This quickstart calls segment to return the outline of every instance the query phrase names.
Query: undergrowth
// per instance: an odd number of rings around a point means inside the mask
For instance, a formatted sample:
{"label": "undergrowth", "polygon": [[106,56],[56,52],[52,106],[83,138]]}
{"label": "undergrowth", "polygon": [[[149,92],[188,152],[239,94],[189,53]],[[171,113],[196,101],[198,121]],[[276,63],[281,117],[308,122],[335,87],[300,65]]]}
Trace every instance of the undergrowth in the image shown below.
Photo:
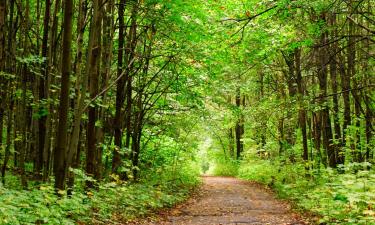
{"label": "undergrowth", "polygon": [[238,170],[240,165],[240,161],[227,156],[220,151],[212,151],[209,156],[209,159],[213,165],[209,168],[208,174],[209,174],[217,176],[237,176]]}
{"label": "undergrowth", "polygon": [[218,176],[236,176],[238,172],[239,162],[235,160],[234,160],[229,159],[218,162],[217,161],[214,167],[213,166],[212,174]]}
{"label": "undergrowth", "polygon": [[242,162],[238,172],[238,177],[244,179],[257,181],[274,188],[281,198],[287,198],[292,200],[301,208],[317,214],[320,217],[319,224],[340,224],[355,225],[359,224],[368,225],[375,224],[375,213],[374,209],[375,203],[375,175],[374,170],[366,170],[371,165],[368,163],[352,163],[344,167],[340,168],[341,174],[336,170],[324,168],[306,171],[303,164],[294,164],[277,161],[261,160],[250,159]]}
{"label": "undergrowth", "polygon": [[196,176],[187,177],[186,175],[172,180],[162,176],[157,182],[153,181],[147,181],[142,180],[138,183],[114,182],[99,184],[98,189],[85,192],[80,184],[83,184],[86,178],[77,179],[78,186],[71,196],[67,196],[64,192],[62,197],[58,197],[55,193],[53,186],[49,184],[41,185],[37,189],[35,185],[31,190],[22,190],[0,186],[0,224],[8,225],[29,224],[61,224],[65,225],[72,224],[111,224],[115,221],[125,221],[146,215],[158,209],[166,207],[170,207],[186,199],[193,188],[200,183]]}

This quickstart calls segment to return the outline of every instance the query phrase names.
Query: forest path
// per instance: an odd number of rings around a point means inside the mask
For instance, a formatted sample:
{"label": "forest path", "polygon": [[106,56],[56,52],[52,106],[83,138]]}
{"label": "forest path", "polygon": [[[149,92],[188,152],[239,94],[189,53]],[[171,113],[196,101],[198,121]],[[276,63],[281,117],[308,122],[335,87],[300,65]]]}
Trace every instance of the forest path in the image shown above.
{"label": "forest path", "polygon": [[289,224],[298,225],[306,224],[298,214],[291,212],[290,207],[287,203],[275,199],[273,194],[262,186],[258,184],[240,180],[235,178],[223,177],[203,177],[204,183],[198,197],[191,198],[188,202],[175,208],[169,212],[167,216],[160,221],[143,223],[143,224],[176,225],[219,225],[254,224],[263,225],[267,224],[274,225],[285,225]]}

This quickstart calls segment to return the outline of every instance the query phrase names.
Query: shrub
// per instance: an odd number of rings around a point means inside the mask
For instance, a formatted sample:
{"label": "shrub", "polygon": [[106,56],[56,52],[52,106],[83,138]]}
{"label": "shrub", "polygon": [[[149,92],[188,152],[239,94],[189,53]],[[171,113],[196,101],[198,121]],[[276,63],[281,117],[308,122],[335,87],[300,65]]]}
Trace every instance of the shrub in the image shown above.
{"label": "shrub", "polygon": [[346,173],[339,173],[335,170],[329,169],[312,170],[306,172],[303,164],[283,164],[279,162],[272,163],[267,160],[252,160],[242,162],[237,176],[243,179],[257,181],[274,187],[280,197],[291,199],[295,201],[297,205],[303,209],[313,212],[321,216],[320,223],[327,224],[374,224],[375,218],[375,213],[374,209],[375,203],[375,175],[374,170],[364,170],[369,167],[368,163],[358,164],[350,164],[340,169]]}

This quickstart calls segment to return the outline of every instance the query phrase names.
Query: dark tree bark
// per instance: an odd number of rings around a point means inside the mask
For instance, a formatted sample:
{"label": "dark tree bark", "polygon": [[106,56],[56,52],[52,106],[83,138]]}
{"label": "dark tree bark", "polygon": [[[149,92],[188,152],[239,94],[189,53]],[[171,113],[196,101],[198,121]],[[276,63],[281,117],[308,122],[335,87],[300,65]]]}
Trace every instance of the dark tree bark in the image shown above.
{"label": "dark tree bark", "polygon": [[[373,159],[374,146],[370,145],[373,137],[374,129],[373,125],[374,123],[374,108],[370,106],[373,105],[373,100],[371,100],[370,95],[371,91],[368,91],[370,92],[364,94],[364,100],[366,107],[365,118],[365,122],[366,130],[365,128],[366,144],[366,148],[365,157],[366,161]],[[374,84],[374,77],[371,73],[371,71],[367,61],[365,61],[364,69],[365,75],[365,80],[366,80],[365,84],[369,85]],[[371,52],[370,44],[370,40],[366,38],[364,46],[367,52],[365,55],[366,57],[370,57],[370,50]],[[370,0],[368,2],[368,9],[367,7],[368,12],[371,12],[372,8],[371,7]],[[370,33],[368,30],[365,34],[370,35]],[[370,24],[368,20],[367,25],[368,28]],[[372,92],[375,90],[371,88]]]}
{"label": "dark tree bark", "polygon": [[54,162],[55,184],[55,188],[61,190],[65,189],[66,167],[66,162],[67,140],[68,130],[67,132],[68,122],[69,96],[70,81],[71,65],[71,55],[72,33],[73,4],[73,0],[65,0],[64,11],[63,34],[63,49],[62,53],[61,64],[65,66],[62,67],[61,90],[60,96],[59,115],[59,120],[57,138],[57,142],[54,154]]}
{"label": "dark tree bark", "polygon": [[[287,83],[289,95],[290,98],[295,98],[298,90],[297,91],[296,78],[296,68],[295,63],[294,52],[283,52],[284,59],[287,65],[288,69],[288,71],[284,73]],[[294,133],[295,125],[293,120],[292,119],[293,117],[291,109],[286,108],[288,121],[287,119],[284,123],[285,140],[286,144],[289,148],[295,144],[295,137]],[[295,155],[294,157],[294,153],[291,153],[290,157],[291,161],[294,161]]]}
{"label": "dark tree bark", "polygon": [[[235,129],[236,147],[236,158],[240,160],[241,154],[243,151],[243,140],[242,140],[244,132],[244,119],[241,111],[240,114],[238,116]],[[236,93],[236,105],[239,111],[241,110],[241,106],[244,106],[245,102],[245,98],[242,96],[241,98],[241,93],[240,88],[237,88]]]}
{"label": "dark tree bark", "polygon": [[[134,66],[135,49],[138,41],[137,38],[137,20],[138,6],[136,3],[133,7],[131,17],[131,23],[130,30],[127,36],[127,41],[125,51],[125,64],[126,72],[125,70],[126,90],[125,89],[126,94],[125,119],[126,136],[124,148],[129,149],[130,147],[130,141],[132,137],[133,131],[132,123],[131,119],[132,117],[133,101],[132,97],[133,89],[132,83],[133,79],[131,72]],[[132,156],[128,157],[132,159]]]}
{"label": "dark tree bark", "polygon": [[117,84],[116,95],[116,110],[114,122],[114,142],[117,148],[114,150],[112,164],[112,172],[116,174],[118,169],[121,165],[121,156],[120,152],[122,147],[123,123],[122,124],[123,116],[123,107],[125,100],[125,90],[126,78],[123,73],[123,64],[124,42],[125,37],[124,32],[125,29],[124,24],[124,12],[125,0],[120,0],[118,12],[119,26],[118,52],[117,63],[117,76],[121,77]]}
{"label": "dark tree bark", "polygon": [[6,38],[6,1],[0,1],[0,149],[3,147],[3,133],[5,108],[5,104],[6,94],[4,90],[5,90],[6,84],[5,80],[2,74],[1,73],[5,71],[6,51],[5,46]]}
{"label": "dark tree bark", "polygon": [[[296,71],[295,52],[291,51],[289,52],[282,52],[285,62],[287,65],[288,69],[289,70],[284,72],[285,80],[286,78],[288,88],[289,96],[289,101],[292,99],[296,98],[296,96],[298,92],[296,80]],[[295,126],[293,119],[292,110],[291,108],[286,108],[287,112],[287,120],[284,121],[284,147],[286,147],[290,149],[294,145],[296,140],[294,132],[296,124]],[[296,153],[292,152],[289,154],[289,158],[291,162],[295,162],[295,154]]]}
{"label": "dark tree bark", "polygon": [[[28,134],[28,109],[27,94],[29,81],[28,79],[30,75],[28,66],[26,63],[22,63],[20,67],[21,67],[21,77],[20,77],[22,93],[21,99],[18,103],[19,111],[20,109],[20,114],[17,121],[18,125],[18,129],[17,130],[19,135],[21,135],[21,140],[17,146],[16,150],[19,152],[18,156],[19,168],[21,180],[21,184],[23,188],[27,188],[27,184],[25,168],[25,163],[28,146],[27,136]],[[29,39],[27,38],[27,34],[29,30],[30,2],[31,1],[27,0],[25,4],[24,15],[22,19],[21,29],[22,29],[21,33],[23,37],[21,40],[23,41],[23,48],[25,49],[22,56],[27,57],[29,53],[30,47]],[[23,6],[18,9],[22,11]]]}
{"label": "dark tree bark", "polygon": [[[3,164],[1,169],[2,177],[2,182],[5,186],[5,175],[7,167],[8,162],[10,158],[10,151],[12,140],[12,129],[14,114],[13,116],[14,108],[14,101],[15,100],[11,99],[10,100],[8,115],[7,128],[6,145],[5,149],[4,158]],[[12,96],[13,92],[14,91],[11,91],[9,96]]]}
{"label": "dark tree bark", "polygon": [[299,104],[300,109],[299,110],[299,124],[301,128],[302,133],[303,153],[303,160],[308,161],[308,151],[307,138],[306,117],[306,111],[304,108],[303,98],[305,94],[304,91],[302,75],[301,68],[301,49],[296,49],[295,52],[296,72],[296,78],[298,94]]}
{"label": "dark tree bark", "polygon": [[59,48],[59,40],[60,40],[58,32],[59,20],[59,16],[58,16],[61,6],[61,0],[56,0],[55,2],[53,14],[52,19],[53,19],[52,24],[50,36],[51,43],[50,46],[49,63],[54,66],[57,67],[58,63],[59,65],[58,58],[58,53],[57,55]]}
{"label": "dark tree bark", "polygon": [[133,174],[133,179],[136,180],[138,179],[138,175],[139,167],[138,169],[139,161],[139,156],[141,148],[140,147],[141,143],[142,131],[142,126],[144,115],[142,101],[142,93],[138,92],[138,95],[135,109],[136,111],[134,117],[134,129],[132,133],[132,158],[131,156],[133,168],[132,170]]}
{"label": "dark tree bark", "polygon": [[[325,46],[319,49],[317,56],[320,58],[316,61],[319,63],[318,70],[318,76],[320,91],[319,99],[319,103],[322,108],[319,113],[321,118],[322,130],[323,146],[326,152],[328,159],[328,165],[331,167],[336,167],[336,155],[334,151],[333,144],[333,137],[328,105],[327,106],[325,97],[327,94],[328,72],[327,68],[329,64],[328,51],[327,53],[328,33],[323,31],[320,38],[320,42],[321,46]],[[321,18],[324,21],[326,21],[326,13],[322,13]]]}
{"label": "dark tree bark", "polygon": [[[4,71],[5,69],[6,56],[5,52],[6,52],[5,46],[6,40],[6,6],[6,1],[2,0],[4,1],[0,1],[0,71]],[[2,79],[1,76],[0,79]],[[2,84],[1,82],[0,86]]]}
{"label": "dark tree bark", "polygon": [[[80,158],[79,150],[79,138],[81,133],[81,119],[83,112],[84,114],[85,98],[88,82],[87,73],[82,73],[82,67],[83,45],[83,39],[85,28],[85,22],[87,10],[87,3],[83,0],[79,0],[79,14],[77,22],[77,31],[78,35],[77,42],[77,50],[75,66],[75,73],[77,77],[76,88],[77,101],[74,110],[74,117],[72,126],[72,130],[70,135],[69,148],[67,152],[67,165],[68,169],[71,165],[74,169],[78,167]],[[72,172],[68,172],[68,184],[69,190],[72,190],[74,183],[74,175]]]}
{"label": "dark tree bark", "polygon": [[[48,80],[48,60],[47,56],[48,48],[49,23],[50,15],[50,0],[45,0],[45,10],[43,26],[42,54],[42,57],[45,59],[42,66],[43,66],[42,72],[43,76],[40,77],[39,84],[39,102],[43,105],[39,110],[43,109],[44,110],[48,110],[47,106],[43,103],[48,97],[48,91],[49,93],[48,87],[46,84],[46,80]],[[39,118],[39,122],[38,126],[39,132],[39,138],[37,158],[37,162],[35,166],[36,168],[36,172],[42,174],[43,165],[44,145],[45,145],[47,117],[48,116],[44,115]]]}
{"label": "dark tree bark", "polygon": [[[331,88],[333,93],[338,93],[338,86],[337,73],[338,69],[336,52],[338,51],[338,44],[339,43],[335,42],[330,45],[330,54],[334,54],[330,56],[330,68]],[[339,118],[340,113],[339,110],[339,102],[338,95],[334,94],[332,97],[333,103],[333,114],[334,134],[333,136],[336,142],[342,143],[341,136],[341,130]],[[334,147],[337,164],[344,164],[344,152],[342,152],[341,144],[337,145],[335,142]],[[332,13],[331,12],[329,20],[329,25],[334,28],[330,35],[332,39],[336,39],[338,35],[336,25],[336,14]]]}
{"label": "dark tree bark", "polygon": [[[228,131],[228,145],[230,157],[234,159],[235,157],[235,152],[234,147],[236,146],[234,146],[235,144],[233,128],[229,128]],[[231,106],[232,106],[233,102],[232,104],[232,96],[230,95],[228,95],[227,100],[228,105]]]}
{"label": "dark tree bark", "polygon": [[7,34],[8,37],[6,46],[7,48],[5,55],[6,53],[6,68],[7,72],[11,72],[14,70],[14,66],[13,62],[15,58],[14,51],[14,47],[13,43],[15,42],[16,33],[14,30],[14,16],[15,0],[9,0],[10,2],[9,11],[8,30]]}
{"label": "dark tree bark", "polygon": [[[347,70],[342,70],[341,76],[343,96],[344,106],[344,111],[343,134],[343,146],[347,145],[346,144],[347,132],[346,130],[351,123],[351,113],[350,100],[351,78],[355,72],[354,63],[355,65],[355,51],[354,47],[355,43],[355,37],[353,36],[354,32],[354,25],[353,21],[349,20],[348,23],[349,29],[348,38],[347,61]],[[352,13],[353,11],[353,2],[349,0],[349,9]],[[342,64],[344,64],[343,61]]]}
{"label": "dark tree bark", "polygon": [[[102,0],[93,0],[93,15],[90,28],[89,49],[88,65],[87,69],[89,80],[89,90],[91,99],[95,99],[99,92],[99,82],[100,66],[101,44],[101,39],[102,17],[101,13],[102,7]],[[98,154],[99,149],[97,145],[97,132],[96,125],[98,117],[98,109],[95,107],[90,107],[88,112],[89,116],[87,131],[87,138],[88,144],[86,162],[86,172],[90,175],[97,179],[101,178],[100,177],[100,173],[101,169],[97,165],[102,164],[98,161],[102,158]],[[88,181],[87,185],[89,188],[93,188],[93,183]]]}

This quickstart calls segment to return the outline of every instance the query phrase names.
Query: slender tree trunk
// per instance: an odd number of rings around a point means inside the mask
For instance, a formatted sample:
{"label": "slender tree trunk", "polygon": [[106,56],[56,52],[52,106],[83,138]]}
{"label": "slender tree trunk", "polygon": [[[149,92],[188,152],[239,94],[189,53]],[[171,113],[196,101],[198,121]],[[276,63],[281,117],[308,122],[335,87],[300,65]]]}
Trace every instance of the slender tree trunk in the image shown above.
{"label": "slender tree trunk", "polygon": [[[295,53],[293,52],[285,52],[287,53],[283,53],[284,59],[288,67],[288,72],[284,72],[285,77],[287,81],[289,95],[290,99],[292,99],[296,97],[298,91],[296,83],[296,67],[295,56],[294,58]],[[295,137],[294,133],[295,125],[293,120],[289,119],[285,121],[285,143],[290,150],[295,143]],[[295,153],[291,151],[289,155],[289,158],[291,162],[295,162]],[[287,118],[293,118],[291,109],[287,108],[286,107],[287,113]]]}
{"label": "slender tree trunk", "polygon": [[[228,143],[230,157],[234,159],[235,158],[235,154],[234,145],[235,144],[233,128],[229,128],[228,131],[228,141],[229,145]],[[230,95],[228,95],[227,100],[228,105],[231,106],[232,106],[232,96]]]}
{"label": "slender tree trunk", "polygon": [[[279,156],[282,156],[284,154],[285,150],[285,137],[284,126],[285,120],[284,111],[283,109],[283,113],[282,113],[280,118],[278,118],[278,123],[277,127],[278,131],[279,152],[278,151]],[[281,97],[282,101],[285,102],[286,96],[284,89],[284,87],[280,87],[282,88],[279,88],[280,93],[280,97],[278,95],[278,99]]]}
{"label": "slender tree trunk", "polygon": [[61,0],[56,0],[55,2],[53,14],[52,19],[53,19],[52,22],[51,32],[49,36],[51,41],[50,48],[49,60],[51,64],[51,65],[55,66],[59,64],[57,56],[59,55],[57,53],[59,49],[59,38],[58,31],[59,21],[59,17],[58,15],[61,8]]}
{"label": "slender tree trunk", "polygon": [[[4,0],[0,1],[0,73],[5,71],[6,53],[5,45],[6,39],[6,2],[7,1]],[[3,122],[4,120],[6,97],[5,89],[6,85],[5,79],[0,74],[0,149],[2,149],[3,145],[3,130],[4,124]]]}
{"label": "slender tree trunk", "polygon": [[[338,50],[338,45],[336,41],[330,45],[330,53],[334,55],[330,55],[330,70],[331,84],[332,92],[335,93],[332,97],[333,99],[333,114],[334,134],[334,138],[337,143],[334,143],[335,155],[337,164],[344,164],[344,154],[341,149],[341,144],[338,145],[338,143],[342,143],[341,136],[341,131],[339,117],[340,112],[339,111],[339,101],[337,93],[338,91],[337,70],[338,70],[336,53]],[[331,33],[331,39],[335,39],[338,38],[337,30],[336,25],[336,16],[335,12],[330,14],[329,23],[332,28],[333,26],[333,30]]]}
{"label": "slender tree trunk", "polygon": [[[5,175],[7,167],[8,162],[10,157],[10,151],[12,139],[11,140],[12,135],[13,115],[14,105],[14,101],[15,100],[11,99],[8,113],[7,129],[6,144],[4,158],[3,164],[1,169],[2,177],[2,182],[5,186]],[[12,96],[13,92],[12,90],[10,93],[10,96]]]}
{"label": "slender tree trunk", "polygon": [[[354,112],[357,120],[352,121],[352,125],[354,125],[359,128],[360,126],[360,100],[357,91],[354,89],[358,87],[356,75],[356,44],[357,40],[356,35],[356,26],[352,20],[349,20],[349,26],[348,53],[347,51],[348,57],[348,78],[353,84],[353,89],[348,93],[352,93],[353,98]],[[360,136],[358,131],[354,131],[355,139],[353,141],[351,145],[352,152],[352,156],[355,162],[361,162],[360,141]],[[357,10],[356,2],[350,0],[348,5],[350,13],[352,14],[352,17],[355,17]],[[349,89],[351,88],[349,85]]]}
{"label": "slender tree trunk", "polygon": [[19,118],[19,123],[21,127],[22,125],[21,131],[22,141],[22,145],[19,146],[19,165],[21,180],[21,184],[24,189],[25,187],[26,189],[27,185],[25,170],[25,162],[27,147],[27,122],[26,124],[27,118],[27,108],[26,106],[27,102],[26,97],[27,99],[27,82],[28,84],[27,78],[28,74],[27,73],[27,66],[23,64],[22,75],[22,100],[20,104],[21,109],[20,110],[22,114]]}
{"label": "slender tree trunk", "polygon": [[142,97],[142,93],[138,92],[138,96],[137,100],[135,116],[134,123],[134,129],[132,135],[132,160],[133,170],[132,168],[133,174],[133,179],[136,180],[138,179],[138,173],[139,169],[138,166],[139,160],[140,148],[142,132],[143,114]]}
{"label": "slender tree trunk", "polygon": [[[55,149],[55,142],[54,144],[55,139],[51,138],[57,136],[56,127],[58,117],[56,113],[52,113],[55,109],[53,104],[48,104],[48,110],[49,112],[46,117],[46,126],[45,133],[43,155],[43,180],[46,181],[52,170],[52,163],[51,163],[53,155],[52,153]],[[51,17],[52,21],[51,23],[52,25],[48,35],[49,43],[47,57],[47,68],[48,74],[51,70],[51,72],[58,73],[58,65],[57,56],[59,51],[58,44],[59,46],[58,26],[59,22],[58,21],[59,17],[57,16],[59,12],[60,8],[61,0],[55,0],[54,5],[53,16]],[[54,76],[47,76],[44,80],[45,84],[46,98],[55,99],[59,98],[58,93],[49,92],[51,84],[57,83],[55,80]],[[51,148],[52,145],[54,148]]]}
{"label": "slender tree trunk", "polygon": [[[319,56],[319,60],[316,61],[319,62],[318,73],[318,77],[320,90],[319,103],[323,109],[319,113],[321,118],[322,130],[323,146],[326,152],[328,159],[328,165],[331,167],[336,167],[336,155],[334,151],[332,139],[333,139],[330,116],[329,113],[329,109],[326,103],[325,97],[327,94],[327,90],[328,72],[327,68],[329,64],[328,54],[326,45],[328,42],[328,32],[321,33],[320,44],[325,47],[321,47],[319,50],[317,56]],[[326,15],[324,12],[321,16],[322,21],[326,21]]]}
{"label": "slender tree trunk", "polygon": [[[260,135],[260,141],[261,147],[263,150],[266,144],[266,135],[267,127],[264,121],[262,121],[261,124],[260,130],[259,130],[261,134]],[[265,76],[263,72],[262,72],[259,74],[260,88],[258,101],[261,102],[263,100],[264,96],[264,76]]]}
{"label": "slender tree trunk", "polygon": [[121,165],[121,153],[122,143],[123,125],[122,121],[123,113],[123,107],[125,100],[125,88],[126,78],[123,73],[123,64],[124,42],[125,37],[124,34],[124,12],[125,0],[120,0],[119,5],[118,13],[119,23],[119,37],[118,41],[117,74],[118,77],[122,76],[117,84],[116,97],[116,110],[114,122],[114,142],[117,148],[114,150],[112,164],[112,172],[116,174],[118,169]]}
{"label": "slender tree trunk", "polygon": [[43,111],[48,111],[48,107],[45,103],[46,99],[48,98],[48,94],[49,90],[47,88],[46,84],[46,80],[48,80],[48,60],[47,56],[48,48],[49,23],[50,15],[50,0],[45,0],[45,10],[43,26],[42,52],[42,56],[44,59],[42,71],[43,76],[40,77],[39,82],[39,97],[40,103],[39,110],[39,114],[42,114],[39,119],[38,127],[39,133],[38,151],[37,156],[36,172],[41,174],[43,167],[43,160],[45,140],[47,131],[46,132],[47,126],[47,117]]}
{"label": "slender tree trunk", "polygon": [[[347,130],[346,130],[351,123],[350,97],[351,79],[355,72],[354,64],[355,62],[355,37],[353,36],[354,32],[354,28],[355,24],[354,25],[353,21],[349,20],[348,22],[349,26],[348,40],[347,61],[347,67],[346,74],[342,73],[342,86],[344,105],[344,112],[343,135],[343,144],[345,147],[346,143],[347,135]],[[353,2],[349,0],[349,8],[350,12],[353,12]]]}
{"label": "slender tree trunk", "polygon": [[307,138],[306,117],[306,111],[304,108],[303,98],[304,96],[304,90],[302,77],[301,66],[301,49],[296,49],[295,52],[296,72],[296,78],[298,94],[299,104],[300,109],[299,110],[299,124],[301,128],[302,133],[303,153],[303,160],[308,161],[308,151]]}
{"label": "slender tree trunk", "polygon": [[[243,142],[242,138],[244,133],[244,124],[242,112],[241,111],[239,116],[238,114],[238,116],[235,129],[236,143],[236,158],[240,160],[241,154],[243,151]],[[240,88],[237,88],[236,95],[236,105],[240,112],[240,109],[243,104],[242,104],[243,102],[242,101]]]}
{"label": "slender tree trunk", "polygon": [[[371,92],[366,93],[364,99],[366,107],[365,118],[365,123],[366,129],[365,127],[366,145],[366,154],[365,152],[366,161],[369,161],[373,159],[373,155],[374,147],[371,143],[373,137],[374,127],[373,128],[374,120],[374,112],[372,108],[371,107],[371,103],[374,103],[373,102],[370,97],[370,93],[373,93],[373,88]],[[374,83],[374,77],[371,73],[371,71],[367,61],[365,61],[364,69],[365,75],[366,85],[370,85]],[[367,52],[366,57],[370,58],[370,50],[371,52],[370,44],[370,40],[366,38],[365,44],[365,48]],[[368,12],[371,12],[372,8],[371,7],[370,0],[368,2]],[[368,30],[365,34],[370,35],[370,33]],[[368,20],[367,25],[368,28],[370,24]]]}
{"label": "slender tree trunk", "polygon": [[[93,0],[93,15],[90,29],[89,48],[88,66],[87,71],[89,75],[89,84],[90,98],[93,99],[98,95],[99,91],[99,78],[100,68],[99,66],[101,50],[101,14],[102,0]],[[100,176],[100,168],[97,167],[99,158],[98,153],[96,125],[98,117],[98,111],[96,107],[89,107],[89,118],[87,132],[87,137],[88,143],[86,163],[86,171],[88,174],[94,176],[97,180]],[[89,188],[94,186],[92,182],[88,182],[87,185]]]}
{"label": "slender tree trunk", "polygon": [[322,124],[321,118],[319,114],[315,113],[313,113],[313,118],[314,136],[314,141],[317,154],[319,158],[317,163],[320,168],[320,163],[323,163],[324,167],[327,167],[327,162],[326,157],[324,157],[321,151],[321,144],[322,128],[321,124]]}
{"label": "slender tree trunk", "polygon": [[[82,67],[83,45],[83,39],[85,28],[84,24],[86,19],[87,5],[86,1],[80,0],[79,3],[79,14],[77,22],[77,31],[78,35],[77,42],[77,51],[75,67],[75,73],[78,79],[77,78],[76,86],[77,102],[74,109],[74,117],[72,127],[72,131],[70,136],[69,147],[66,157],[67,157],[67,167],[73,166],[74,169],[80,163],[72,163],[79,161],[79,157],[78,150],[79,139],[81,131],[81,119],[84,112],[85,100],[85,94],[86,96],[88,82],[87,73],[82,73]],[[68,174],[68,186],[70,190],[73,188],[74,182],[74,174],[69,171]],[[74,160],[76,156],[78,159]]]}
{"label": "slender tree trunk", "polygon": [[65,157],[67,149],[66,150],[68,130],[67,132],[68,122],[69,96],[70,81],[71,65],[71,55],[72,33],[73,2],[73,0],[65,0],[64,11],[63,34],[63,49],[61,61],[62,66],[61,91],[60,95],[59,116],[59,120],[57,138],[57,143],[54,154],[54,162],[55,184],[55,188],[61,190],[65,189],[66,165],[66,161]]}
{"label": "slender tree trunk", "polygon": [[133,80],[131,73],[132,69],[133,71],[135,53],[135,49],[138,41],[137,38],[137,24],[138,2],[133,7],[131,17],[131,23],[130,30],[127,36],[127,41],[125,51],[125,66],[126,70],[125,74],[126,84],[126,96],[125,119],[125,127],[126,129],[125,148],[129,150],[130,145],[130,141],[133,133],[131,120],[132,116],[133,100],[132,98],[133,88],[132,84]]}
{"label": "slender tree trunk", "polygon": [[[27,88],[29,73],[26,62],[21,65],[21,83],[22,95],[21,100],[19,104],[21,115],[18,117],[19,129],[21,137],[21,145],[18,145],[19,157],[19,168],[21,180],[21,184],[23,188],[27,187],[26,175],[25,166],[26,155],[28,147],[27,136],[27,129],[28,125],[27,123],[28,119],[27,114]],[[27,57],[29,53],[29,41],[27,37],[27,34],[29,30],[30,1],[27,0],[25,4],[24,19],[23,17],[22,24],[23,46],[24,50],[23,53],[23,57]],[[22,10],[22,6],[18,9]]]}
{"label": "slender tree trunk", "polygon": [[[0,2],[0,71],[4,71],[5,70],[6,54],[6,45],[5,47],[6,39],[6,20],[7,16],[6,3],[8,1],[3,0],[1,1]],[[4,83],[0,83],[1,86]]]}
{"label": "slender tree trunk", "polygon": [[[99,86],[101,90],[105,89],[109,83],[111,73],[110,72],[111,68],[112,56],[112,45],[113,41],[112,28],[112,19],[111,15],[113,15],[112,9],[113,7],[113,0],[106,0],[101,6],[101,10],[103,21],[102,28],[103,36],[102,34],[101,55],[101,68],[99,68],[100,76],[100,82]],[[103,166],[102,157],[104,149],[103,147],[106,143],[106,137],[105,135],[109,127],[108,118],[105,113],[107,109],[104,107],[100,107],[98,110],[98,120],[102,122],[102,126],[98,126],[96,129],[96,133],[98,146],[97,151],[97,166],[98,171],[97,179],[100,180],[103,175]],[[107,103],[108,99],[107,92],[102,93],[102,101]]]}
{"label": "slender tree trunk", "polygon": [[6,60],[5,65],[6,63],[6,68],[7,72],[12,72],[14,69],[13,62],[15,58],[14,51],[14,47],[13,43],[16,35],[15,36],[14,25],[14,14],[15,0],[9,0],[10,2],[9,11],[8,30],[7,35],[8,33],[7,45],[7,49],[5,55]]}

